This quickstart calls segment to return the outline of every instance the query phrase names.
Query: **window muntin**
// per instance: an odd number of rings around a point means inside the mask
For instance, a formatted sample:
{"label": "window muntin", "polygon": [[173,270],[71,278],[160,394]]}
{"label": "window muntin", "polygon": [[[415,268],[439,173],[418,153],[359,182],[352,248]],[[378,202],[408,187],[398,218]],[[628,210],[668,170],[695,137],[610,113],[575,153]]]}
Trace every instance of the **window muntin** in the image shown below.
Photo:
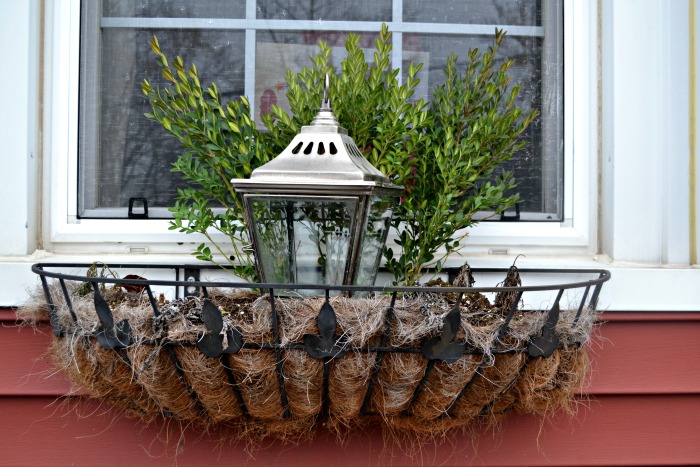
{"label": "window muntin", "polygon": [[394,61],[406,68],[408,61],[424,61],[422,92],[428,95],[432,86],[442,81],[442,66],[451,50],[463,58],[470,47],[487,47],[496,24],[509,31],[501,50],[517,62],[512,70],[515,81],[523,82],[522,104],[539,108],[542,114],[527,132],[529,147],[506,167],[516,172],[523,220],[563,220],[563,106],[562,7],[560,1],[523,1],[419,2],[414,0],[371,2],[361,8],[340,2],[288,1],[207,2],[132,2],[128,8],[114,0],[104,0],[101,4],[84,1],[81,19],[81,82],[78,216],[84,218],[126,218],[129,198],[148,198],[150,217],[169,217],[167,210],[181,182],[168,169],[180,151],[178,142],[142,115],[149,109],[138,87],[144,78],[157,82],[159,74],[147,42],[155,33],[168,56],[182,55],[186,63],[196,62],[204,84],[215,81],[228,98],[250,95],[256,117],[271,102],[270,91],[274,93],[274,103],[284,104],[284,70],[288,66],[297,72],[317,50],[317,41],[322,38],[334,46],[334,61],[341,62],[347,29],[362,33],[366,47],[371,49],[380,21],[387,22],[394,33]]}

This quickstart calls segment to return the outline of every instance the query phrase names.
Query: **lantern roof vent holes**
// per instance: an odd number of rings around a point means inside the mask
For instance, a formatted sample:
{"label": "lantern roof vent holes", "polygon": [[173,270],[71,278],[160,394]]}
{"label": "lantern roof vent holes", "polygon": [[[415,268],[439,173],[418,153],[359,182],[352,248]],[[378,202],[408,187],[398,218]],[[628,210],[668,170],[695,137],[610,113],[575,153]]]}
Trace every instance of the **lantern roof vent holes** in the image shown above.
{"label": "lantern roof vent holes", "polygon": [[395,194],[402,188],[392,184],[389,178],[371,164],[364,156],[346,130],[340,125],[331,108],[328,93],[328,77],[321,106],[310,125],[303,126],[300,131],[280,154],[266,164],[255,169],[249,178],[232,181],[237,191],[248,192],[264,190],[284,191],[292,185],[305,192],[312,195],[321,184],[338,193],[344,190],[353,192],[378,189]]}
{"label": "lantern roof vent holes", "polygon": [[[316,148],[315,154],[320,155],[326,155],[326,147],[323,141],[321,141]],[[303,150],[303,154],[308,155],[314,152],[314,142],[310,141]],[[295,155],[301,153],[305,142],[301,141],[290,151]],[[330,142],[329,145],[328,154],[333,155],[337,154],[338,152],[337,148],[334,142]],[[345,146],[351,151],[350,147],[347,145]]]}

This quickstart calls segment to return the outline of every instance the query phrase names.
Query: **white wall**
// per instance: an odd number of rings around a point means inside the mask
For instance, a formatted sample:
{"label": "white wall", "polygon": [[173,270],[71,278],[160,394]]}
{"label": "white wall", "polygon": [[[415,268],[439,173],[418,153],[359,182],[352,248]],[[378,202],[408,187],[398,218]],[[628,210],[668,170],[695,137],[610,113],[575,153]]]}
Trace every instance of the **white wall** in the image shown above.
{"label": "white wall", "polygon": [[37,170],[37,124],[39,117],[37,101],[37,66],[38,62],[37,35],[37,6],[35,1],[23,1],[1,0],[0,5],[0,51],[0,68],[2,75],[0,90],[0,140],[2,144],[0,181],[0,255],[19,256],[31,253],[36,247],[36,239],[38,212],[34,193]]}
{"label": "white wall", "polygon": [[601,248],[603,252],[615,260],[659,265],[666,264],[688,265],[690,261],[689,193],[690,175],[689,93],[691,74],[689,67],[689,3],[685,0],[616,0],[603,2],[602,21],[602,172]]}
{"label": "white wall", "polygon": [[[691,176],[697,183],[698,173],[690,174],[691,138],[698,138],[697,126],[692,128],[691,99],[691,83],[697,84],[699,58],[691,70],[690,13],[694,0],[600,0],[600,36],[592,31],[590,50],[601,47],[600,81],[591,78],[590,93],[597,99],[597,90],[601,89],[599,114],[591,113],[592,126],[598,128],[600,152],[593,143],[590,149],[600,161],[600,185],[598,219],[598,250],[602,255],[558,256],[533,255],[517,261],[521,267],[606,267],[612,270],[613,280],[602,289],[601,306],[618,310],[700,310],[700,268],[690,265],[691,245],[699,240],[691,238]],[[0,176],[0,306],[19,304],[36,280],[28,266],[41,257],[67,261],[94,261],[94,252],[81,257],[72,254],[59,257],[37,249],[41,202],[56,196],[47,183],[41,197],[37,197],[42,134],[37,130],[41,112],[38,90],[43,83],[39,80],[40,0],[22,1],[0,0],[0,64],[3,76],[13,76],[10,85],[4,78],[0,87],[0,137],[3,147]],[[102,260],[191,262],[187,255],[160,257],[156,255],[120,257],[116,255]],[[514,260],[509,257],[474,258],[473,266],[507,266]],[[43,154],[45,172],[57,156],[47,144]],[[583,1],[595,12],[597,0],[571,0],[568,4],[580,9]],[[646,293],[652,285],[665,293]],[[696,193],[695,210],[700,206],[700,194]],[[53,96],[42,96],[47,104]],[[46,47],[45,54],[51,54],[52,48]],[[696,36],[695,54],[699,49]]]}

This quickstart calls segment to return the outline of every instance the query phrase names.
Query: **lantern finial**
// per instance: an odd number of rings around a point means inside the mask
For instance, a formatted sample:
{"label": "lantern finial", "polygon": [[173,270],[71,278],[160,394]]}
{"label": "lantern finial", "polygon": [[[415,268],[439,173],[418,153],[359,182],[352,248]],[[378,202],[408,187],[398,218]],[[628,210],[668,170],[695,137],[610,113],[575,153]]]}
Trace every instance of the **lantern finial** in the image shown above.
{"label": "lantern finial", "polygon": [[341,127],[331,108],[330,99],[330,83],[329,74],[327,72],[325,78],[323,95],[321,105],[317,114],[310,125],[304,126],[302,128],[302,133],[313,132],[311,133],[322,132],[329,132],[345,134],[347,135],[347,130]]}
{"label": "lantern finial", "polygon": [[330,82],[328,73],[326,73],[325,76],[324,90],[323,97],[320,110],[323,111],[331,111],[329,92]]}

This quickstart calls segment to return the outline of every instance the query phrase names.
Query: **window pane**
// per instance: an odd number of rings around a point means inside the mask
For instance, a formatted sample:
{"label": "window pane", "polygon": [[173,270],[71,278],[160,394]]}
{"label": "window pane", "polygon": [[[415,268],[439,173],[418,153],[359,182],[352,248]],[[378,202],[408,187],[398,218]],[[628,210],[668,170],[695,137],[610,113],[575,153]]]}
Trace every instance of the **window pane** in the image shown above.
{"label": "window pane", "polygon": [[[402,40],[391,59],[399,59],[405,74],[409,62],[424,62],[416,97],[430,97],[433,88],[444,81],[442,70],[449,53],[454,52],[463,64],[469,48],[477,47],[482,50],[493,42],[492,27],[503,26],[508,33],[501,47],[500,59],[512,58],[516,62],[511,70],[513,81],[523,84],[519,103],[527,110],[537,108],[541,114],[524,135],[529,145],[505,167],[514,172],[522,201],[520,208],[524,220],[561,220],[563,201],[563,101],[562,4],[560,0],[360,0],[356,2],[333,2],[326,0],[255,0],[256,18],[245,20],[246,1],[213,0],[196,2],[177,0],[157,2],[146,0],[83,2],[81,32],[80,132],[78,213],[82,217],[126,217],[129,198],[147,198],[150,217],[170,217],[165,208],[173,204],[177,188],[183,185],[176,174],[170,173],[171,164],[182,152],[178,142],[142,115],[150,109],[139,87],[145,77],[155,85],[163,83],[147,42],[156,34],[163,50],[171,59],[180,54],[187,64],[196,63],[204,86],[215,81],[227,100],[246,94],[253,104],[255,121],[275,103],[288,110],[284,77],[287,67],[296,72],[310,63],[309,58],[317,53],[319,39],[334,47],[331,61],[337,68],[345,55],[344,42],[348,31],[361,30],[362,46],[372,53],[377,32],[367,32],[367,21],[399,21],[401,29],[394,27],[395,39]],[[200,29],[197,18],[229,18],[235,21],[217,23]],[[301,29],[295,21],[317,21],[323,30]],[[338,26],[327,21],[342,21],[342,31]],[[401,12],[401,18],[392,18],[393,12]]]}
{"label": "window pane", "polygon": [[[244,57],[240,52],[244,43],[244,32],[232,30],[168,30],[109,28],[101,33],[102,48],[99,66],[84,63],[88,73],[95,75],[102,69],[94,100],[87,94],[91,86],[81,86],[81,150],[79,155],[81,192],[79,214],[85,217],[126,217],[129,198],[147,198],[149,208],[171,206],[178,189],[185,186],[178,175],[170,172],[171,165],[182,152],[178,141],[169,135],[157,124],[146,119],[144,115],[150,108],[141,91],[140,84],[147,78],[153,86],[165,84],[148,42],[156,35],[170,60],[179,54],[187,64],[196,62],[203,86],[216,82],[225,101],[243,95]],[[153,217],[159,215],[157,210],[148,212]],[[162,209],[159,216],[168,215]]]}
{"label": "window pane", "polygon": [[403,21],[408,22],[473,24],[506,25],[514,25],[529,26],[540,25],[541,19],[541,9],[539,1],[525,0],[443,0],[439,1],[405,0],[403,8]]}
{"label": "window pane", "polygon": [[[289,68],[294,73],[300,72],[303,67],[311,64],[309,58],[319,53],[318,42],[323,41],[332,47],[332,54],[329,60],[329,64],[334,66],[339,71],[342,60],[348,55],[344,47],[348,31],[258,31],[256,37],[255,119],[258,125],[262,126],[261,114],[269,113],[273,104],[279,105],[289,114],[290,110],[286,97],[287,87],[285,80],[286,69]],[[379,33],[362,33],[360,45],[368,50],[372,49]],[[371,53],[367,58],[371,60]]]}
{"label": "window pane", "polygon": [[133,0],[129,1],[119,0],[103,0],[103,7],[102,16],[107,17],[128,17],[151,18],[245,18],[245,0],[200,0],[196,1],[188,0]]}
{"label": "window pane", "polygon": [[[545,160],[545,156],[541,116],[533,121],[523,136],[527,143],[526,147],[504,165],[502,169],[514,172],[518,192],[521,198],[520,209],[522,213],[546,213],[552,215],[551,220],[558,219],[561,208],[557,192],[560,181],[563,176],[561,158],[558,154],[551,160]],[[420,95],[421,91],[431,92],[436,85],[444,84],[445,78],[443,68],[450,53],[454,52],[458,59],[458,70],[464,70],[468,50],[474,48],[484,50],[493,43],[493,36],[471,36],[424,34],[403,34],[404,59],[403,68],[405,74],[410,60],[425,62],[419,75],[422,87],[416,97],[430,97],[425,95]],[[543,89],[542,68],[541,64],[543,39],[539,37],[519,36],[505,36],[499,51],[497,67],[508,58],[515,61],[509,72],[514,83],[519,83],[523,86],[517,102],[526,114],[534,109],[542,109]],[[548,90],[550,102],[548,111],[559,115],[563,115],[562,82]],[[544,170],[545,165],[549,166],[549,171]],[[555,149],[560,145],[555,141]],[[554,65],[552,72],[557,71]]]}
{"label": "window pane", "polygon": [[331,21],[391,21],[391,0],[364,0],[340,1],[296,0],[257,0],[257,19],[264,19]]}

